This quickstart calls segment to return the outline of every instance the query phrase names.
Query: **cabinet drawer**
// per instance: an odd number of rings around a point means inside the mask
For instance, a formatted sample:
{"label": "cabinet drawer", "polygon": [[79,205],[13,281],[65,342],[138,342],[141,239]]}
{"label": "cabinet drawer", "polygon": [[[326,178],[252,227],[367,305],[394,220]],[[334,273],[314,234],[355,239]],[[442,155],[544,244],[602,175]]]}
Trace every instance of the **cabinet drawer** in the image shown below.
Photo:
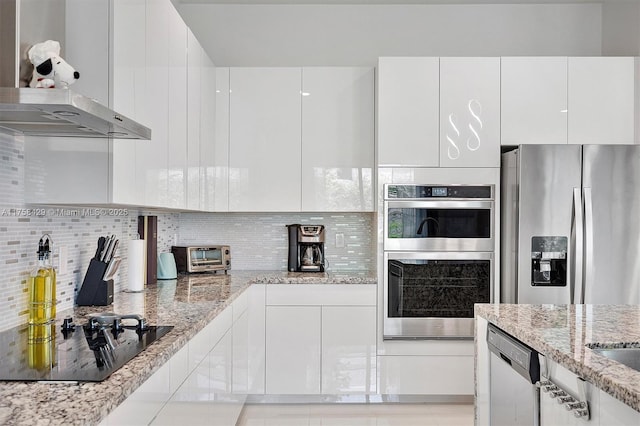
{"label": "cabinet drawer", "polygon": [[474,395],[474,356],[378,356],[379,383],[378,390],[380,394],[405,395]]}
{"label": "cabinet drawer", "polygon": [[360,285],[334,284],[275,284],[266,286],[266,305],[312,305],[316,306],[321,305],[330,305],[339,306],[343,305],[376,306],[376,292],[377,286],[373,284],[369,285],[364,284]]}

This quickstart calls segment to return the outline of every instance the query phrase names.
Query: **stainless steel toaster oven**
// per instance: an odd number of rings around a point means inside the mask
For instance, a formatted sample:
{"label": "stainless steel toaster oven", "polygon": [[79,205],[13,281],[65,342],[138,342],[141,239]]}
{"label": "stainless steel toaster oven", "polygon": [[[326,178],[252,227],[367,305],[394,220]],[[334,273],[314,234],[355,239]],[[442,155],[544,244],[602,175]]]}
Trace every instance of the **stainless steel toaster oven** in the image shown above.
{"label": "stainless steel toaster oven", "polygon": [[174,255],[178,272],[185,273],[215,271],[221,270],[225,272],[231,268],[231,263],[230,246],[224,245],[209,245],[207,246],[172,246],[172,252]]}

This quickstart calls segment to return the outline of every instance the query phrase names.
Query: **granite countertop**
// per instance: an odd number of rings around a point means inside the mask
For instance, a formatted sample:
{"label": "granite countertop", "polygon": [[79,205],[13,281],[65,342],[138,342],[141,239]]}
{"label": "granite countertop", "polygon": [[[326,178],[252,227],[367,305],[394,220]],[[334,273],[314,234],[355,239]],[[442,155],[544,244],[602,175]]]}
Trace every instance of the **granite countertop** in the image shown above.
{"label": "granite countertop", "polygon": [[482,317],[604,391],[640,412],[640,372],[595,353],[587,345],[597,345],[603,347],[615,347],[623,344],[640,347],[640,306],[634,305],[527,305],[497,304],[476,304],[475,309],[476,316]]}
{"label": "granite countertop", "polygon": [[104,381],[99,383],[85,382],[0,382],[0,424],[23,425],[41,424],[54,425],[74,425],[97,424],[122,402],[162,365],[252,284],[304,283],[309,284],[375,284],[377,280],[375,272],[303,273],[292,273],[272,271],[230,271],[228,275],[220,274],[197,274],[181,276],[176,280],[160,281],[156,284],[147,286],[144,292],[138,293],[121,292],[114,294],[114,305],[99,307],[79,307],[57,313],[57,328],[66,316],[72,316],[76,324],[82,324],[88,315],[103,312],[115,312],[121,314],[137,313],[143,315],[150,325],[173,325],[174,329],[150,346]]}

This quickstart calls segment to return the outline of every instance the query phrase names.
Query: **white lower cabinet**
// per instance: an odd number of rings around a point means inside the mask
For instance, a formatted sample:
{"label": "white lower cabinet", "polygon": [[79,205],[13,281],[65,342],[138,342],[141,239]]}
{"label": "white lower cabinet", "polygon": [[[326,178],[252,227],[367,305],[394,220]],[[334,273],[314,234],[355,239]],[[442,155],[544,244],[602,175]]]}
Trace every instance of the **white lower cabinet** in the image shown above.
{"label": "white lower cabinet", "polygon": [[[557,399],[551,397],[549,392],[541,391],[540,402],[540,426],[592,425],[597,426],[621,426],[640,425],[640,413],[624,403],[579,377],[570,371],[556,363],[547,359],[547,375],[551,381],[561,389],[577,400],[587,402],[589,407],[589,419],[576,417],[573,411],[568,411],[563,404],[559,404]],[[544,375],[544,364],[542,368]]]}
{"label": "white lower cabinet", "polygon": [[394,395],[474,395],[474,356],[452,356],[448,355],[436,356],[415,355],[411,356],[378,356],[379,381],[379,393]]}
{"label": "white lower cabinet", "polygon": [[599,389],[599,408],[600,426],[617,426],[640,425],[640,413],[629,406],[616,399],[603,391]]}
{"label": "white lower cabinet", "polygon": [[545,366],[544,357],[541,357],[541,381],[548,379],[561,390],[578,401],[587,401],[589,408],[589,414],[588,423],[586,417],[579,418],[574,415],[574,411],[567,410],[564,404],[559,404],[557,398],[552,397],[549,391],[540,391],[540,426],[560,426],[583,425],[587,424],[609,426],[611,423],[601,423],[600,418],[600,391],[592,384],[585,381],[565,368],[547,358],[545,371]]}
{"label": "white lower cabinet", "polygon": [[174,394],[178,388],[182,385],[188,376],[190,371],[189,366],[189,346],[187,345],[181,349],[169,360],[170,378],[170,395]]}
{"label": "white lower cabinet", "polygon": [[[233,309],[238,307],[234,302],[197,334],[165,364],[159,369],[102,421],[100,425],[171,425],[185,422],[189,424],[223,425],[234,424],[239,415],[246,398],[246,393],[232,394],[233,356],[234,343],[232,323],[234,318]],[[241,327],[243,315],[236,317]]]}
{"label": "white lower cabinet", "polygon": [[169,362],[158,370],[121,404],[104,420],[101,423],[102,426],[111,425],[145,425],[149,424],[171,396],[170,373],[171,367]]}
{"label": "white lower cabinet", "polygon": [[486,339],[488,324],[486,319],[476,316],[476,331],[475,336],[478,343],[475,350],[476,354],[475,363],[475,405],[476,415],[475,419],[477,425],[488,425],[490,421],[490,380],[489,376],[490,360],[490,352],[486,343]]}
{"label": "white lower cabinet", "polygon": [[232,328],[232,351],[233,357],[231,383],[231,391],[234,393],[248,394],[249,375],[248,362],[249,358],[248,333],[248,314],[245,310],[234,322]]}
{"label": "white lower cabinet", "polygon": [[302,395],[375,394],[377,373],[376,318],[376,285],[307,284],[303,285],[266,285],[254,284],[198,333],[164,365],[102,421],[100,425],[158,425],[191,424],[224,425],[235,424],[247,395]]}
{"label": "white lower cabinet", "polygon": [[376,285],[355,286],[326,284],[320,285],[307,284],[298,286],[287,284],[283,285],[268,285],[266,291],[266,394],[323,394],[327,395],[349,394],[348,395],[376,393]]}
{"label": "white lower cabinet", "polygon": [[266,394],[320,394],[320,371],[321,367],[320,350],[321,306],[266,306]]}
{"label": "white lower cabinet", "polygon": [[247,391],[248,394],[265,394],[265,377],[266,373],[265,354],[265,309],[266,285],[254,284],[247,290],[248,299],[247,297],[247,345],[248,353],[247,358],[248,378]]}
{"label": "white lower cabinet", "polygon": [[232,352],[232,331],[228,330],[216,344],[210,352],[192,372],[184,383],[158,413],[151,424],[156,425],[164,425],[187,424],[226,425],[235,424],[244,403],[245,395],[235,395],[231,393],[231,381],[233,357]]}
{"label": "white lower cabinet", "polygon": [[321,388],[323,394],[371,394],[376,392],[376,331],[375,327],[376,315],[376,308],[372,306],[322,306],[321,335],[322,355],[321,371],[322,383]]}

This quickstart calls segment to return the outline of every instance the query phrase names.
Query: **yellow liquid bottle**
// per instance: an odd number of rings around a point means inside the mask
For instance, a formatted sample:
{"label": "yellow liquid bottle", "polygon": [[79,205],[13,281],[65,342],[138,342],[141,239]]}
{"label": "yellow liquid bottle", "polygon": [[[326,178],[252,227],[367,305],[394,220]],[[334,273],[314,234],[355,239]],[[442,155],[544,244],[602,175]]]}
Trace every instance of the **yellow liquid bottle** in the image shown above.
{"label": "yellow liquid bottle", "polygon": [[52,314],[52,299],[53,281],[56,277],[52,275],[51,269],[44,267],[40,267],[30,276],[29,283],[29,324],[36,325],[42,325],[48,323],[54,318]]}
{"label": "yellow liquid bottle", "polygon": [[51,322],[55,322],[57,312],[56,311],[57,298],[56,295],[56,270],[51,265],[50,269],[51,289]]}
{"label": "yellow liquid bottle", "polygon": [[39,264],[30,275],[29,280],[29,316],[28,323],[31,325],[41,325],[50,323],[55,321],[56,309],[56,273],[50,262],[49,239],[45,240],[41,239],[39,244],[38,257]]}
{"label": "yellow liquid bottle", "polygon": [[29,325],[28,346],[28,359],[29,367],[38,370],[49,370],[56,365],[56,352],[55,329],[55,323],[43,325]]}

